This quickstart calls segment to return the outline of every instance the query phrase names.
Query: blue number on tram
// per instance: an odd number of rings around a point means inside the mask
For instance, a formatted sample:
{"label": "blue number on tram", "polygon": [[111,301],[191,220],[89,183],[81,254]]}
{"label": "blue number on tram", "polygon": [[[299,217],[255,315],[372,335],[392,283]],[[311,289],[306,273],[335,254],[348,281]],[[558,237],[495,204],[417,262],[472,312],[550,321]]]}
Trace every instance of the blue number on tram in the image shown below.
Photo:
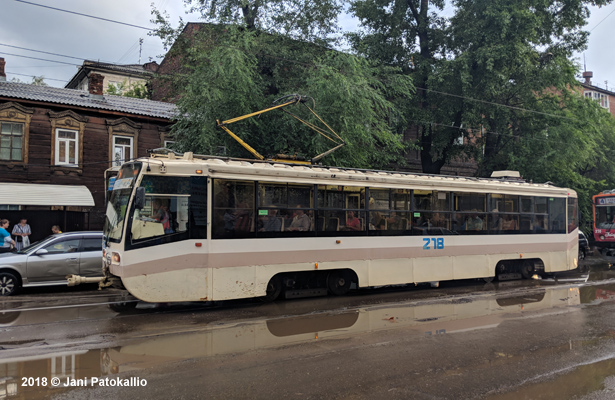
{"label": "blue number on tram", "polygon": [[443,249],[444,247],[444,238],[423,238],[424,243],[423,248],[423,249],[427,250],[431,249],[430,244],[431,243],[433,244],[433,248],[434,250],[439,249]]}

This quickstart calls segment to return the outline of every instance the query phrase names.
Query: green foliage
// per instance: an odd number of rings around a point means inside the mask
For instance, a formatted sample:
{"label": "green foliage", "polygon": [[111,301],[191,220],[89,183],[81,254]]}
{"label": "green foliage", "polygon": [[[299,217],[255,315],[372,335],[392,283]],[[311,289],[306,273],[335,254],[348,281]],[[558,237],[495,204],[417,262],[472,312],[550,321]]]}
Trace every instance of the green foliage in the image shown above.
{"label": "green foliage", "polygon": [[[279,98],[294,93],[311,97],[317,107],[309,104],[322,119],[346,141],[347,145],[323,160],[327,164],[369,168],[386,167],[394,160],[398,160],[404,147],[397,127],[406,125],[395,99],[404,100],[412,95],[413,89],[410,79],[395,68],[375,65],[369,61],[312,44],[290,40],[280,36],[248,31],[227,26],[224,32],[203,31],[186,50],[182,64],[187,73],[177,75],[174,85],[182,94],[177,102],[180,112],[173,134],[180,149],[215,155],[219,146],[227,146],[228,155],[248,158],[252,156],[216,125],[216,120],[227,120],[270,107]],[[333,147],[333,143],[281,111],[276,110],[229,125],[227,127],[264,156],[274,156],[279,153],[301,155],[311,158]],[[312,123],[323,126],[303,105],[293,105],[287,110]]]}
{"label": "green foliage", "polygon": [[129,85],[126,79],[118,85],[109,84],[106,93],[110,95],[114,95],[134,98],[147,99],[149,98],[149,94],[145,83],[141,82],[135,82]]}
{"label": "green foliage", "polygon": [[[439,173],[441,166],[453,157],[470,156],[479,162],[479,175],[489,175],[493,169],[508,169],[512,159],[521,160],[523,152],[518,153],[516,144],[524,136],[532,137],[565,122],[542,114],[532,114],[524,110],[540,110],[543,106],[538,96],[547,90],[562,91],[575,82],[576,68],[569,60],[573,51],[581,50],[587,42],[587,33],[581,30],[588,15],[587,4],[608,5],[612,0],[522,0],[512,2],[508,0],[453,0],[454,16],[450,18],[440,17],[446,2],[435,0],[411,0],[400,2],[389,0],[352,0],[351,9],[362,22],[365,31],[348,35],[356,50],[370,59],[402,67],[413,79],[420,93],[409,109],[408,121],[419,128],[419,141],[424,171]],[[463,146],[456,139],[461,133],[467,137]],[[570,96],[559,100],[569,101]]]}
{"label": "green foliage", "polygon": [[248,30],[281,34],[287,37],[321,43],[321,44],[331,41],[330,35],[338,30],[336,25],[338,17],[342,11],[344,4],[344,0],[322,0],[318,1],[308,0],[185,0],[186,4],[191,6],[191,11],[200,11],[205,21],[210,22],[242,26]]}
{"label": "green foliage", "polygon": [[[31,85],[38,86],[48,86],[48,85],[44,80],[44,76],[40,76],[36,77],[32,77],[32,81],[30,83]],[[11,82],[16,83],[26,83],[17,78],[13,78],[12,77]]]}

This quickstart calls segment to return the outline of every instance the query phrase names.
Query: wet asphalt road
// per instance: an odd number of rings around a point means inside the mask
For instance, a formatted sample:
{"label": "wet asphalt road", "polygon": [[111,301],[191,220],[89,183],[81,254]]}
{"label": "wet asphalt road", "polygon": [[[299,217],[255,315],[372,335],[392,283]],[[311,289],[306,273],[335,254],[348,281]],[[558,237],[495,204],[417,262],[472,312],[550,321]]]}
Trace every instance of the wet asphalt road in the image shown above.
{"label": "wet asphalt road", "polygon": [[[591,273],[563,277],[557,280],[510,281],[487,284],[477,281],[448,282],[436,290],[427,286],[359,290],[347,296],[300,299],[265,304],[252,300],[208,304],[138,305],[135,310],[119,313],[109,308],[109,304],[130,300],[119,291],[98,291],[90,289],[38,290],[0,301],[0,398],[35,398],[83,399],[116,398],[145,399],[160,398],[263,399],[282,398],[315,399],[574,399],[590,400],[615,398],[615,269],[596,258],[587,261]],[[146,386],[110,387],[92,384],[92,379],[132,379],[131,384],[146,382]],[[52,377],[60,380],[59,388],[50,384]],[[87,385],[63,388],[64,383]]]}

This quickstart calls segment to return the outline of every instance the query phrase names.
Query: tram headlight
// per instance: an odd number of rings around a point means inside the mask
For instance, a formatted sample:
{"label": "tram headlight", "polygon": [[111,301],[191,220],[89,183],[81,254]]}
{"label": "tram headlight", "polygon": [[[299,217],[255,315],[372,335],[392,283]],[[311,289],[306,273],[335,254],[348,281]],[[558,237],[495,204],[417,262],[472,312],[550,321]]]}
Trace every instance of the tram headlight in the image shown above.
{"label": "tram headlight", "polygon": [[604,240],[606,238],[602,235],[600,235],[599,238],[600,240]]}
{"label": "tram headlight", "polygon": [[121,259],[120,254],[116,252],[113,252],[112,255],[112,259],[113,263],[119,264]]}

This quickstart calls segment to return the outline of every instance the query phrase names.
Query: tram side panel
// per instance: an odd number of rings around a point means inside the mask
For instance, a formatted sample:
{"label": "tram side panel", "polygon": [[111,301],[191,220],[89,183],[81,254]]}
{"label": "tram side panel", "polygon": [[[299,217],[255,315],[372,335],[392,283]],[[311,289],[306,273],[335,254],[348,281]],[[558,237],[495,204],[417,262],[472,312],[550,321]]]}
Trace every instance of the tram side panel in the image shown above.
{"label": "tram side panel", "polygon": [[[502,260],[540,259],[545,265],[545,273],[575,268],[575,248],[566,251],[566,246],[557,235],[517,235],[513,236],[444,236],[443,249],[424,248],[425,237],[367,238],[341,238],[339,245],[336,238],[309,238],[211,241],[209,246],[204,240],[200,248],[192,241],[169,244],[125,253],[127,265],[121,272],[125,286],[138,298],[148,301],[193,301],[222,300],[263,296],[270,279],[278,273],[348,269],[356,273],[360,287],[478,278],[494,276],[497,263]],[[164,256],[173,252],[178,256]],[[175,290],[168,292],[169,286]]]}

